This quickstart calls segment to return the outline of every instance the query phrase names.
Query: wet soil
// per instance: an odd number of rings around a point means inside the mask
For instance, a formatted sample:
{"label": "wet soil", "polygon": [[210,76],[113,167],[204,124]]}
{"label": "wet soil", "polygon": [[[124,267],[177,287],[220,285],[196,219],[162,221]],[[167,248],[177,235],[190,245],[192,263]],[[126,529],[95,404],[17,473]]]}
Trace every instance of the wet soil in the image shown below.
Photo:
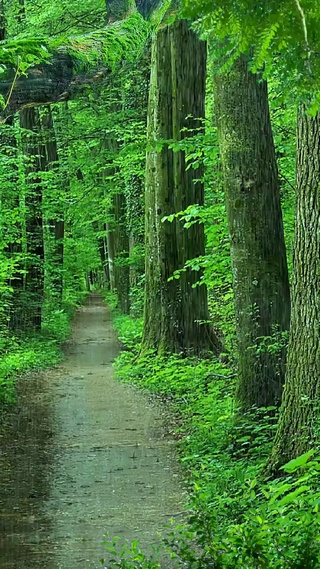
{"label": "wet soil", "polygon": [[[0,569],[90,569],[99,567],[99,559],[109,557],[101,543],[106,533],[130,540],[140,540],[141,546],[147,550],[158,540],[157,533],[173,516],[178,523],[184,507],[185,495],[179,483],[180,474],[174,455],[174,445],[166,434],[165,421],[167,416],[164,407],[155,404],[146,396],[132,387],[120,383],[114,379],[112,363],[120,349],[107,310],[98,296],[91,295],[83,308],[78,311],[62,365],[45,373],[30,374],[21,379],[19,386],[19,402],[15,410],[7,415],[0,429]],[[162,567],[170,566],[168,561],[162,560]]]}

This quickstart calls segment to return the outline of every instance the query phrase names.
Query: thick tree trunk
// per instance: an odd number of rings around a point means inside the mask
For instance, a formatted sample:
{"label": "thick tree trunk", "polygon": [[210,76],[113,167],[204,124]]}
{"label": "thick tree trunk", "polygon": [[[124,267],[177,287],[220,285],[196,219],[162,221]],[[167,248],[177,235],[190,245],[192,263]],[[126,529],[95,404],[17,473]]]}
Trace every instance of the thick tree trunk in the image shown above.
{"label": "thick tree trunk", "polygon": [[[282,334],[289,329],[290,315],[290,296],[277,167],[269,113],[267,83],[249,71],[245,57],[240,57],[229,72],[215,77],[215,102],[220,141],[220,149],[224,172],[227,212],[230,236],[238,345],[238,360],[239,374],[237,397],[240,407],[244,410],[254,405],[260,407],[280,404],[285,370],[285,349]],[[278,343],[278,348],[274,351],[274,345]]]}
{"label": "thick tree trunk", "polygon": [[22,128],[32,132],[33,134],[25,132],[23,136],[26,156],[28,160],[26,169],[27,181],[27,188],[25,198],[26,212],[27,263],[27,268],[25,286],[28,303],[28,320],[31,326],[35,329],[41,329],[42,306],[44,293],[44,246],[43,231],[42,208],[42,180],[38,173],[44,170],[44,166],[45,146],[39,148],[39,138],[38,136],[40,125],[39,117],[34,108],[28,108],[20,111],[20,124]]}
{"label": "thick tree trunk", "polygon": [[295,229],[294,270],[292,290],[292,313],[285,385],[279,423],[269,470],[276,471],[280,466],[310,449],[315,442],[319,443],[320,360],[320,254],[320,203],[319,198],[320,176],[320,112],[314,118],[308,114],[303,106],[299,109],[298,124],[297,173],[297,196]]}
{"label": "thick tree trunk", "polygon": [[203,172],[202,168],[186,170],[185,155],[182,151],[175,153],[165,145],[159,153],[155,147],[157,141],[172,139],[177,141],[190,135],[189,131],[180,132],[185,128],[193,130],[202,126],[196,118],[204,117],[206,46],[189,29],[186,21],[179,21],[159,30],[153,42],[148,118],[148,136],[151,147],[147,152],[146,173],[146,281],[142,351],[155,348],[159,353],[170,352],[199,354],[208,350],[219,351],[220,343],[207,323],[209,318],[206,286],[192,286],[202,278],[201,272],[188,270],[178,279],[168,280],[176,270],[183,269],[186,260],[204,255],[204,233],[202,224],[195,224],[187,231],[179,222],[162,222],[163,217],[185,209],[189,205],[196,203],[202,205],[204,196],[202,179]]}

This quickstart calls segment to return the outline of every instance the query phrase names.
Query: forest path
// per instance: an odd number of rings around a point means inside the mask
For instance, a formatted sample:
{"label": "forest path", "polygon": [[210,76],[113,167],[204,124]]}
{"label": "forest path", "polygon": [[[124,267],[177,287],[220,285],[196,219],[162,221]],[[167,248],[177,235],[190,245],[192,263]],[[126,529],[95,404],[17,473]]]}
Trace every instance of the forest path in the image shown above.
{"label": "forest path", "polygon": [[113,377],[112,362],[120,350],[107,310],[99,296],[91,295],[84,306],[77,313],[73,326],[73,332],[62,366],[44,373],[27,375],[20,383],[19,403],[16,411],[8,416],[0,431],[0,569],[88,569],[101,567],[98,559],[109,557],[101,542],[105,533],[131,540],[139,539],[142,547],[148,548],[153,541],[157,541],[157,532],[173,517],[183,510],[184,493],[179,485],[179,470],[173,454],[173,446],[164,434],[164,408],[151,403],[147,397],[132,387],[118,383]]}

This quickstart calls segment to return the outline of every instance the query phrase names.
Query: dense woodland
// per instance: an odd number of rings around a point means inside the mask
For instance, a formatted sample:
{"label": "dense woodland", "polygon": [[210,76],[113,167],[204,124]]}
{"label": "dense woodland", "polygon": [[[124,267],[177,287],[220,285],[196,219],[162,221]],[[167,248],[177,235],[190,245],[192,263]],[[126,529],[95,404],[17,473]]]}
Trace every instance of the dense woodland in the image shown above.
{"label": "dense woodland", "polygon": [[[319,96],[320,0],[221,1],[93,0],[86,1],[2,0],[0,5],[1,201],[0,328],[0,395],[4,406],[15,402],[15,375],[32,367],[45,367],[59,360],[58,346],[68,335],[71,316],[90,290],[100,290],[114,312],[114,323],[125,348],[116,363],[118,377],[169,398],[180,417],[177,436],[190,494],[190,529],[176,529],[166,543],[174,549],[179,567],[312,569],[320,566],[319,515],[320,265],[320,131]],[[159,567],[145,559],[131,567]],[[194,532],[201,547],[194,550]]]}

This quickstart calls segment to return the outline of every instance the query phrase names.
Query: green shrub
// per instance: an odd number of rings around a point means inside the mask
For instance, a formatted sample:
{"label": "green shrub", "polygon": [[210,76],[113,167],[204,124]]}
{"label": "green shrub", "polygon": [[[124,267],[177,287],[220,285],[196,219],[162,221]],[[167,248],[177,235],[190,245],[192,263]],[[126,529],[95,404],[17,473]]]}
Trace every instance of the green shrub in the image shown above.
{"label": "green shrub", "polygon": [[15,383],[18,375],[23,373],[32,369],[43,369],[51,366],[57,363],[61,358],[61,353],[57,343],[54,339],[50,341],[43,338],[27,338],[18,345],[13,346],[11,351],[1,357],[0,364],[0,403],[10,404],[16,401],[16,394]]}
{"label": "green shrub", "polygon": [[[165,357],[156,356],[152,353],[139,357],[139,344],[141,336],[141,321],[137,322],[128,317],[117,317],[116,324],[121,340],[127,349],[121,353],[116,362],[116,373],[120,379],[160,394],[169,399],[180,417],[176,427],[182,463],[185,467],[186,479],[190,492],[190,527],[171,528],[164,539],[164,546],[169,548],[178,568],[196,569],[313,569],[320,567],[320,520],[318,511],[320,502],[319,481],[320,461],[310,453],[286,465],[283,478],[271,482],[264,479],[264,467],[270,453],[277,417],[275,408],[253,409],[240,419],[235,412],[233,396],[235,372],[217,359],[201,360],[173,355]],[[154,567],[146,557],[139,565],[110,565],[110,569],[114,567]]]}

